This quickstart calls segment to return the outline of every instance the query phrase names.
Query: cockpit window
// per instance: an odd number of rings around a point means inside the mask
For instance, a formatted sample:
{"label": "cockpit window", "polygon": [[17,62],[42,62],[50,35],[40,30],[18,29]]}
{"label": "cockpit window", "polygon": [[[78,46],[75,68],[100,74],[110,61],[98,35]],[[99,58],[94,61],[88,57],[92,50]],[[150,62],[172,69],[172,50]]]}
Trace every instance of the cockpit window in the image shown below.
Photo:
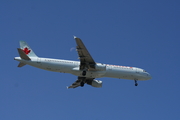
{"label": "cockpit window", "polygon": [[143,72],[146,72],[144,69]]}

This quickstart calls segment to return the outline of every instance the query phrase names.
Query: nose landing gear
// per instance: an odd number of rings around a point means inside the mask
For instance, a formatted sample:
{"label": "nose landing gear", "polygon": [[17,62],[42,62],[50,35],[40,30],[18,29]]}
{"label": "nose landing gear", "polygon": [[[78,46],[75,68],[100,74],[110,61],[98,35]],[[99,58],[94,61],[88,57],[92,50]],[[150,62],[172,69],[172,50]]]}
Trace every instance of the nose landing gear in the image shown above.
{"label": "nose landing gear", "polygon": [[133,80],[135,81],[135,86],[138,86],[137,80]]}

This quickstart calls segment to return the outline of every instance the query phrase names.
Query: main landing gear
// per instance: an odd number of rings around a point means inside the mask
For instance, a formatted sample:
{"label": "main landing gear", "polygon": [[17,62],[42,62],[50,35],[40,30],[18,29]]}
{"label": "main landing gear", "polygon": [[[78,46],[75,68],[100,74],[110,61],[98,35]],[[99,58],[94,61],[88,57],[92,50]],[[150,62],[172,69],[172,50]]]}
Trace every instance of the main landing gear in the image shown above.
{"label": "main landing gear", "polygon": [[[84,86],[86,77],[84,77],[81,83],[80,84],[81,88],[82,87]],[[86,70],[83,70],[82,75],[83,76],[86,76]]]}
{"label": "main landing gear", "polygon": [[86,71],[83,71],[82,74],[84,77],[86,75]]}
{"label": "main landing gear", "polygon": [[86,77],[83,77],[81,82],[80,84],[81,88],[82,86],[83,88],[86,81]]}
{"label": "main landing gear", "polygon": [[83,87],[85,83],[84,82],[83,80],[80,84],[81,87]]}
{"label": "main landing gear", "polygon": [[135,81],[135,86],[138,86],[137,80],[133,80]]}

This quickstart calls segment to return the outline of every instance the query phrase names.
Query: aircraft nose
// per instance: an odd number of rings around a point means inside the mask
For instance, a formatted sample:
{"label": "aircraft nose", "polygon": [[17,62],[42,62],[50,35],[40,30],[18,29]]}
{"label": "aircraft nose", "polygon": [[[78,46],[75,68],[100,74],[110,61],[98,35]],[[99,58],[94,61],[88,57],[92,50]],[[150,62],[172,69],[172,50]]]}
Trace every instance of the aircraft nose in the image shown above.
{"label": "aircraft nose", "polygon": [[148,79],[146,80],[152,79],[152,76],[148,73],[147,72],[147,77]]}

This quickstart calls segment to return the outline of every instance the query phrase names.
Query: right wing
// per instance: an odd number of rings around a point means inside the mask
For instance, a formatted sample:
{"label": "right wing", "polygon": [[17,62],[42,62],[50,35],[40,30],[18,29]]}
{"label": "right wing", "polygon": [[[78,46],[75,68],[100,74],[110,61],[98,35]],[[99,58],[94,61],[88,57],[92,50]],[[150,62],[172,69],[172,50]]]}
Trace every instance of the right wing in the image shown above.
{"label": "right wing", "polygon": [[67,89],[71,88],[75,88],[81,86],[81,84],[82,80],[80,79],[77,80],[71,85],[67,87]]}
{"label": "right wing", "polygon": [[94,78],[78,77],[78,80],[77,80],[71,85],[67,87],[68,89],[71,88],[75,88],[80,86],[83,87],[85,83],[89,84],[90,86],[90,84],[93,80]]}

